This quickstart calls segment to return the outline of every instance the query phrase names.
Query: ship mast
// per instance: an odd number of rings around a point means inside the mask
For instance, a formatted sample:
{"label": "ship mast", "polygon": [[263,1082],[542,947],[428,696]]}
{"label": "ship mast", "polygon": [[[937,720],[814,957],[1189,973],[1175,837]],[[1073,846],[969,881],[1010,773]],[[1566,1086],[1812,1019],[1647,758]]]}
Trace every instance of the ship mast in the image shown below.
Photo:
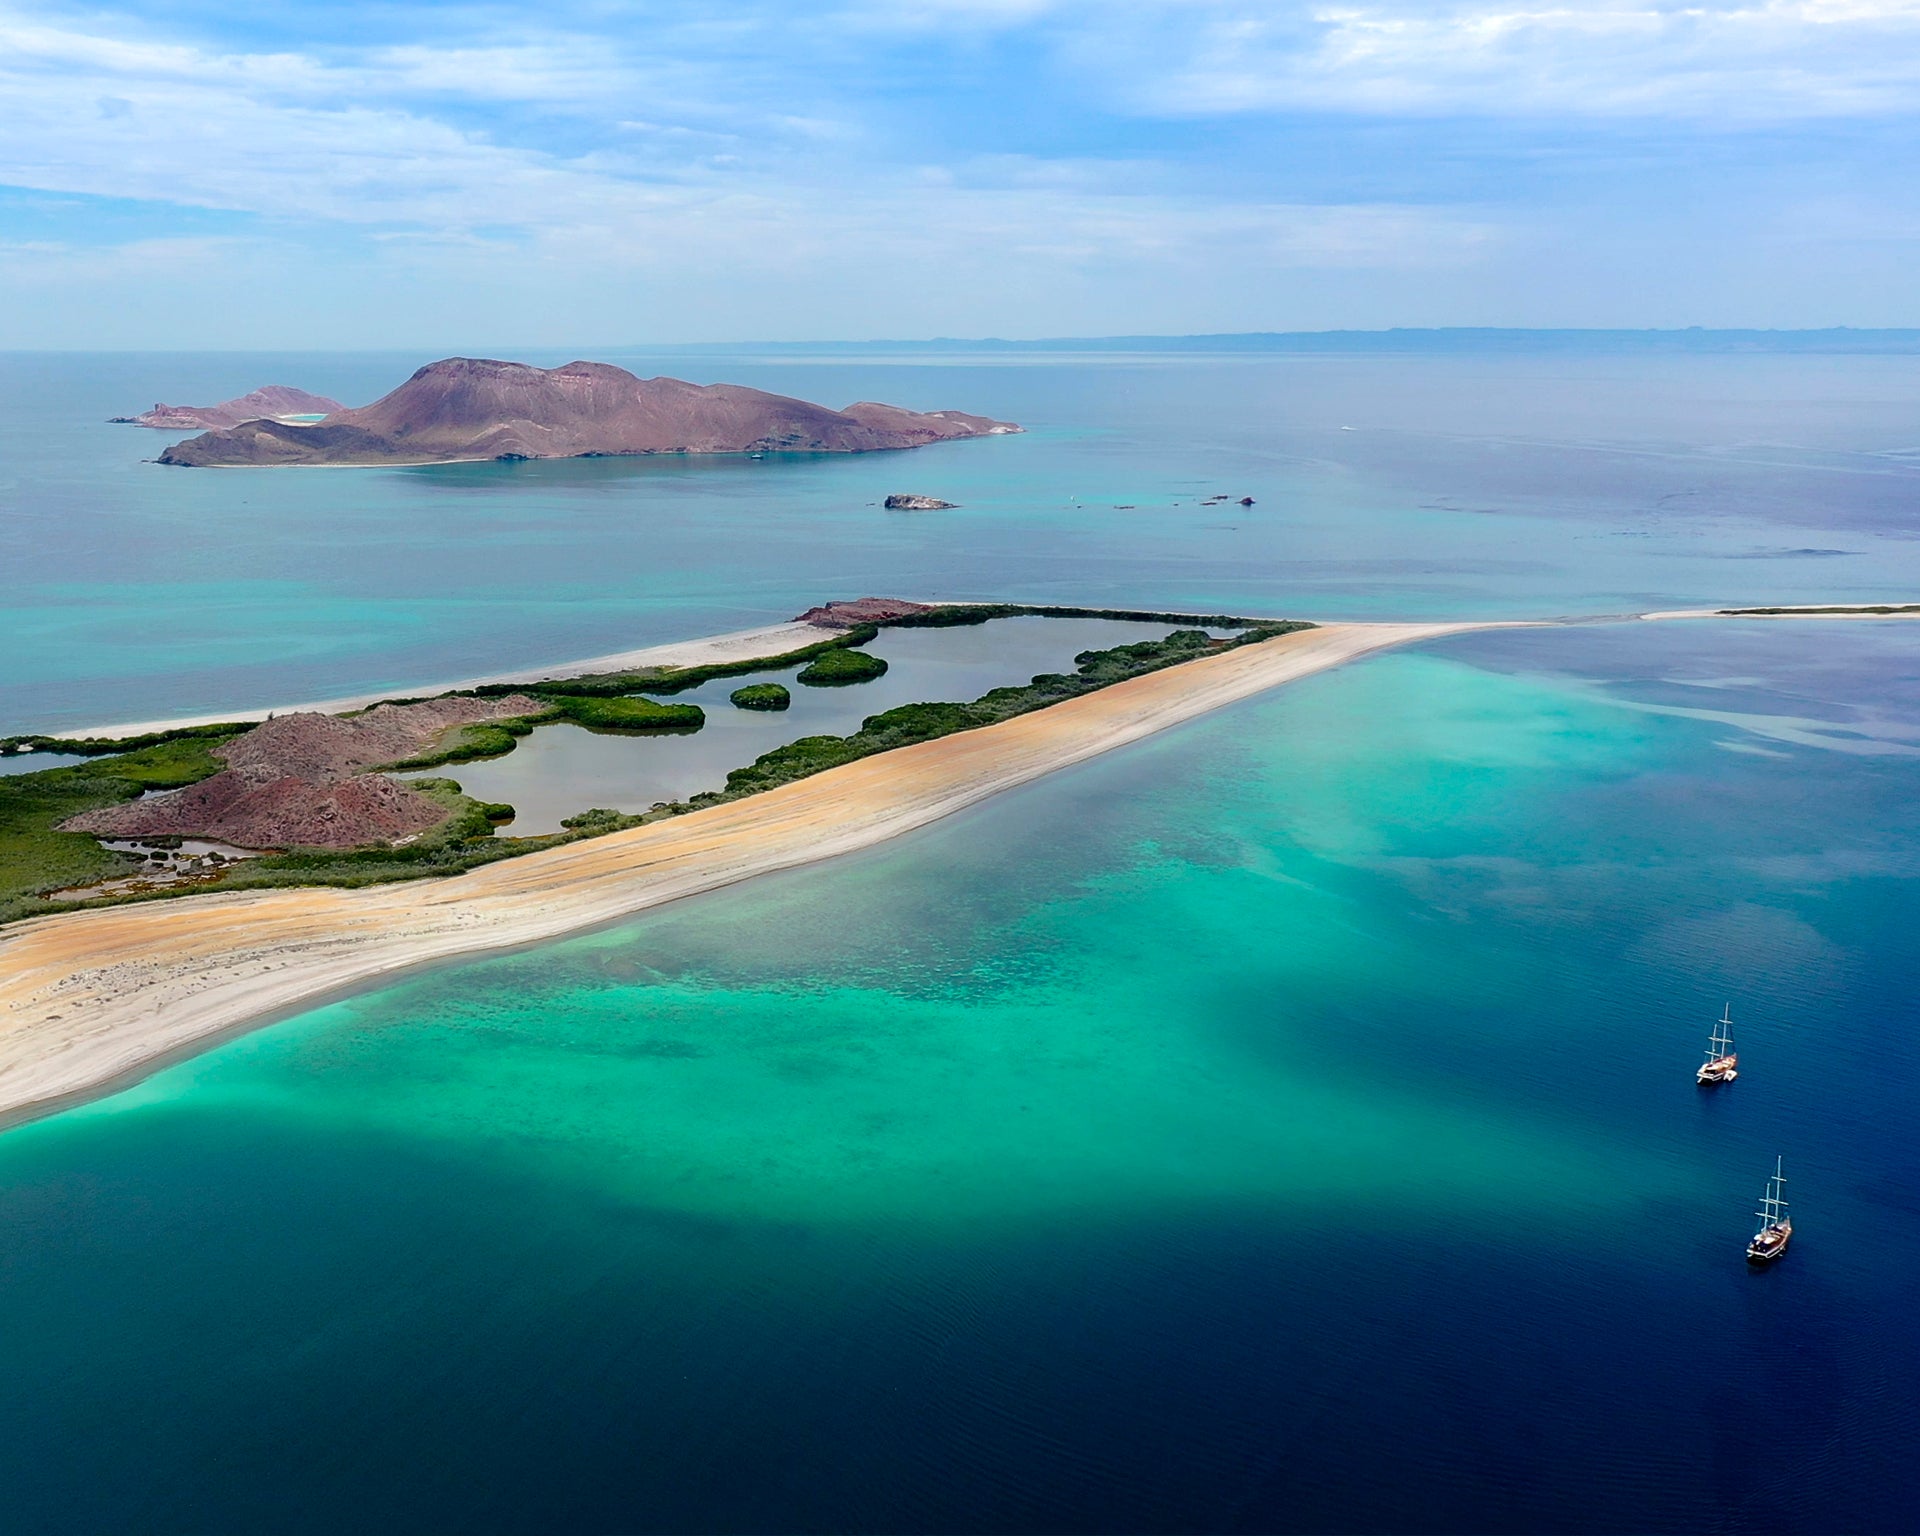
{"label": "ship mast", "polygon": [[1760,1223],[1758,1231],[1763,1233],[1781,1221],[1787,1202],[1783,1199],[1784,1180],[1782,1168],[1783,1158],[1777,1155],[1775,1172],[1770,1179],[1761,1203],[1761,1210],[1756,1213]]}
{"label": "ship mast", "polygon": [[1730,1008],[1730,1003],[1725,1006],[1722,1020],[1716,1022],[1707,1056],[1709,1063],[1731,1054],[1732,1046]]}

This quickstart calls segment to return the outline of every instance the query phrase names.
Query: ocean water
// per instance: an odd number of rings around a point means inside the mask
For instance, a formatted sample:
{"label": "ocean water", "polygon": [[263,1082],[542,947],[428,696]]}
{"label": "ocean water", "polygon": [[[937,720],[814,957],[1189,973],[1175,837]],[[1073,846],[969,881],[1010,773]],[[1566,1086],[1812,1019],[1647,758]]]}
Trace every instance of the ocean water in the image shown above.
{"label": "ocean water", "polygon": [[[1697,602],[1910,595],[1920,566],[1920,358],[1056,357],[1004,360],[608,356],[638,371],[732,380],[837,404],[874,398],[922,408],[959,407],[1020,421],[1029,433],[892,454],[785,459],[609,460],[329,471],[188,471],[147,463],[173,436],[105,422],[161,399],[211,402],[267,382],[293,382],[359,404],[395,386],[421,359],[396,355],[11,355],[0,355],[0,735],[410,687],[784,619],[826,598],[882,593],[1356,617],[1610,613]],[[903,489],[962,503],[949,513],[887,513],[878,503]],[[1199,504],[1211,494],[1253,495],[1255,506]]]}
{"label": "ocean water", "polygon": [[[543,949],[449,967],[246,1036],[112,1098],[0,1137],[0,1322],[13,1388],[0,1409],[0,1455],[14,1530],[1897,1530],[1912,1513],[1902,1470],[1920,1441],[1916,1077],[1909,981],[1920,958],[1920,669],[1904,628],[1748,626],[1579,628],[1465,638],[1324,675],[1031,786],[885,849],[726,891]],[[1740,1249],[1774,1152],[1786,1153],[1798,1239],[1776,1270],[1749,1274]],[[1709,1020],[1731,998],[1744,1066],[1739,1084],[1706,1096],[1690,1080]]]}
{"label": "ocean water", "polygon": [[[1920,961],[1920,626],[1898,623],[1596,624],[1460,636],[1320,675],[1031,785],[879,850],[721,891],[558,944],[442,967],[243,1036],[115,1095],[0,1136],[0,1345],[10,1369],[0,1441],[10,1531],[1905,1531],[1919,1442],[1920,1126],[1911,980]],[[1191,567],[1166,555],[1159,595],[1273,591],[1368,612],[1609,610],[1623,597],[1907,595],[1899,455],[1888,375],[1819,362],[1792,386],[1726,373],[1687,420],[1653,386],[1590,380],[1593,416],[1695,438],[1687,454],[1598,453],[1592,482],[1532,485],[1524,512],[1445,515],[1432,528],[1506,528],[1436,575],[1378,464],[1308,512],[1333,551],[1321,577],[1231,559],[1193,528]],[[1062,440],[1173,476],[1115,401],[1140,382],[1061,383]],[[1713,476],[1728,504],[1635,540],[1623,474]],[[1785,1153],[1797,1240],[1780,1266],[1751,1274],[1740,1254],[1773,1155]],[[1755,469],[1714,413],[1803,427],[1792,453],[1830,468]],[[1710,1021],[1731,1001],[1744,1072],[1713,1095],[1691,1083]],[[1252,406],[1191,453],[1227,481],[1263,422]],[[1836,487],[1824,532],[1787,531],[1794,475]],[[994,537],[1056,551],[1079,524],[1038,514]],[[77,645],[65,687],[94,718],[116,712],[70,679],[111,655]],[[1120,587],[1144,598],[1158,554],[1135,542]],[[1766,545],[1857,547],[1872,556],[1747,558]],[[1457,483],[1435,436],[1425,500]],[[1048,579],[1110,593],[1093,560]],[[1208,400],[1247,399],[1224,373],[1193,385]],[[1511,412],[1570,409],[1513,386]],[[715,570],[750,557],[716,539]]]}

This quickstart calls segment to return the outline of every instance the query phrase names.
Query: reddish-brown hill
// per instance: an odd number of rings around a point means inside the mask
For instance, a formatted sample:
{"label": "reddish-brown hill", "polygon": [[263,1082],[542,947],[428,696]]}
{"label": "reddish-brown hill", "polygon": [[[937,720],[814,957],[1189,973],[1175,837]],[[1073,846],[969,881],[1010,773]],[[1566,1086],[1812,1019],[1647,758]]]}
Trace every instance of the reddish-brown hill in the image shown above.
{"label": "reddish-brown hill", "polygon": [[510,362],[456,358],[427,365],[391,393],[363,409],[338,411],[312,427],[255,420],[174,445],[160,456],[163,463],[189,465],[426,463],[476,459],[755,452],[854,452],[915,447],[942,440],[1017,432],[1013,425],[955,411],[915,412],[865,401],[841,411],[736,385],[700,386],[669,378],[642,379],[611,365],[579,361],[551,370]]}
{"label": "reddish-brown hill", "polygon": [[180,406],[156,403],[152,409],[134,417],[114,418],[116,422],[169,430],[226,429],[254,419],[323,415],[346,410],[339,402],[289,386],[269,385],[217,405],[206,407]]}
{"label": "reddish-brown hill", "polygon": [[212,751],[229,766],[185,788],[85,812],[62,823],[61,829],[106,837],[197,836],[248,848],[349,847],[394,840],[427,830],[448,818],[446,808],[400,781],[364,770],[412,757],[456,725],[542,713],[548,707],[532,697],[518,694],[496,699],[454,696],[407,705],[384,705],[348,718],[301,712],[271,719]]}

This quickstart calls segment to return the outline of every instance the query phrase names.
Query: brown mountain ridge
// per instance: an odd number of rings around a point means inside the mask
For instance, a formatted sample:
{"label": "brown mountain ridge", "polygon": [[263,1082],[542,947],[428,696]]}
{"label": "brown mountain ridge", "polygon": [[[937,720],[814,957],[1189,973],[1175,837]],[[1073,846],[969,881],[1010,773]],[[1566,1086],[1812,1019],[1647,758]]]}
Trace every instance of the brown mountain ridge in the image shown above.
{"label": "brown mountain ridge", "polygon": [[232,427],[253,419],[324,415],[346,409],[340,402],[286,385],[268,385],[214,406],[197,407],[156,403],[151,409],[136,416],[109,418],[115,423],[170,430],[219,429]]}
{"label": "brown mountain ridge", "polygon": [[732,384],[701,386],[670,378],[643,379],[612,365],[578,361],[551,370],[498,360],[453,358],[426,365],[395,390],[364,408],[338,410],[312,426],[255,419],[173,445],[160,456],[161,463],[192,466],[420,463],[670,453],[858,452],[916,447],[937,441],[1019,432],[1018,426],[956,411],[919,412],[864,401],[839,410]]}

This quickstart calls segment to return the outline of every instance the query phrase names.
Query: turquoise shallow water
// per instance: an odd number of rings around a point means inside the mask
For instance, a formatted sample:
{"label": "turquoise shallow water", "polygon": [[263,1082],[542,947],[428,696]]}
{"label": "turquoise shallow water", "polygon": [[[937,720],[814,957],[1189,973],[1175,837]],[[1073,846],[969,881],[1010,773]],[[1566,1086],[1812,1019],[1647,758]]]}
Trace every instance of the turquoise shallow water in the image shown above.
{"label": "turquoise shallow water", "polygon": [[[1920,670],[1905,628],[1749,625],[1608,627],[1470,636],[1321,676],[1035,785],[870,854],[729,890],[554,946],[446,968],[242,1038],[115,1097],[0,1138],[0,1326],[12,1371],[0,1456],[18,1529],[1893,1531],[1908,1515],[1899,1472],[1920,1438],[1910,1280],[1920,1256],[1910,979],[1920,953]],[[1786,1151],[1800,1236],[1779,1269],[1755,1276],[1739,1261],[1753,1199],[1776,1150]],[[1733,1089],[1704,1097],[1690,1083],[1708,1019],[1731,997],[1746,1071]]]}

